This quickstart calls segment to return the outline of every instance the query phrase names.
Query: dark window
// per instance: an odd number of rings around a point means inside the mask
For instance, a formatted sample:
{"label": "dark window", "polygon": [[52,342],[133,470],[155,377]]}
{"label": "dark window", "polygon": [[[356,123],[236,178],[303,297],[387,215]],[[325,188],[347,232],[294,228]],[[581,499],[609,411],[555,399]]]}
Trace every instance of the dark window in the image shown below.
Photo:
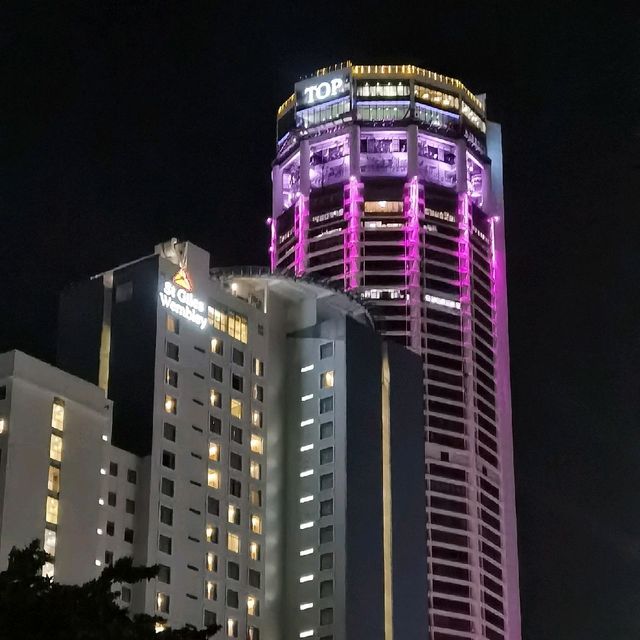
{"label": "dark window", "polygon": [[111,476],[117,476],[118,474],[118,464],[114,462],[110,462],[109,472]]}
{"label": "dark window", "polygon": [[239,444],[242,444],[242,430],[240,427],[234,426],[232,424],[230,433],[231,437],[231,440]]}
{"label": "dark window", "polygon": [[328,625],[333,623],[333,608],[325,608],[320,610],[320,625]]}
{"label": "dark window", "polygon": [[113,522],[107,521],[106,526],[106,534],[109,536],[114,536],[115,530],[115,526]]}
{"label": "dark window", "polygon": [[135,514],[135,501],[130,499],[126,499],[125,509],[126,513],[131,514]]}
{"label": "dark window", "polygon": [[249,585],[256,588],[260,588],[261,582],[261,575],[259,571],[252,569],[248,569],[248,579]]}
{"label": "dark window", "polygon": [[210,432],[221,436],[222,428],[222,424],[221,419],[215,416],[211,415],[209,417],[209,428]]}
{"label": "dark window", "polygon": [[330,342],[329,343],[325,343],[320,346],[320,355],[321,359],[323,359],[328,358],[333,356],[333,344],[334,343]]}
{"label": "dark window", "polygon": [[209,496],[207,499],[207,513],[218,516],[219,514],[219,500],[213,497]]}
{"label": "dark window", "polygon": [[219,382],[223,382],[223,370],[221,366],[212,363],[211,366],[211,377],[215,380]]}
{"label": "dark window", "polygon": [[234,452],[230,452],[229,460],[231,468],[240,471],[242,470],[242,456],[239,454]]}
{"label": "dark window", "polygon": [[330,396],[320,399],[320,414],[327,413],[333,411],[333,396]]}
{"label": "dark window", "polygon": [[236,497],[240,498],[242,491],[242,485],[240,481],[234,478],[230,478],[229,483],[229,494]]}
{"label": "dark window", "polygon": [[232,374],[232,388],[235,390],[239,392],[243,392],[244,382],[243,377],[236,374]]}
{"label": "dark window", "polygon": [[333,447],[328,447],[321,450],[320,453],[320,464],[327,464],[333,462]]}
{"label": "dark window", "polygon": [[133,282],[129,281],[117,285],[115,293],[115,302],[118,303],[126,302],[132,298],[133,290]]}
{"label": "dark window", "polygon": [[227,564],[227,573],[228,577],[234,580],[239,580],[240,576],[240,569],[239,564],[229,561]]}
{"label": "dark window", "polygon": [[130,587],[124,586],[124,584],[121,588],[121,596],[122,601],[126,603],[130,603],[131,601],[131,595],[132,593]]}
{"label": "dark window", "polygon": [[325,597],[329,597],[333,595],[333,580],[326,580],[321,582],[320,583],[320,596],[321,598]]}
{"label": "dark window", "polygon": [[125,542],[129,543],[133,543],[134,539],[134,530],[129,528],[125,528],[124,533],[124,538]]}
{"label": "dark window", "polygon": [[320,502],[320,516],[328,516],[333,514],[333,499],[328,499],[330,500],[325,500]]}
{"label": "dark window", "polygon": [[137,482],[137,471],[132,469],[128,469],[127,472],[127,480],[129,483],[136,484]]}
{"label": "dark window", "polygon": [[6,385],[2,385],[4,386],[0,386],[0,400],[5,400],[7,396],[7,390]]}
{"label": "dark window", "polygon": [[264,390],[262,386],[260,385],[255,385],[254,390],[254,399],[258,401],[262,402],[264,397]]}
{"label": "dark window", "polygon": [[205,610],[204,613],[203,623],[205,627],[217,626],[217,617],[216,613],[211,611]]}
{"label": "dark window", "polygon": [[244,354],[241,350],[234,348],[233,347],[232,356],[232,362],[237,365],[242,366],[244,366]]}
{"label": "dark window", "polygon": [[161,505],[160,508],[160,519],[161,523],[171,526],[173,523],[173,510],[167,506]]}
{"label": "dark window", "polygon": [[169,497],[174,497],[174,482],[168,478],[162,477],[161,482],[161,493]]}
{"label": "dark window", "polygon": [[325,490],[333,488],[333,473],[327,473],[329,474],[324,474],[320,476],[320,490]]}
{"label": "dark window", "polygon": [[112,551],[106,550],[104,554],[104,561],[106,565],[111,566],[113,563],[114,556]]}
{"label": "dark window", "polygon": [[320,570],[327,570],[333,568],[333,553],[324,553],[326,554],[321,554],[320,559]]}
{"label": "dark window", "polygon": [[319,540],[320,544],[333,542],[333,526],[330,525],[325,527],[321,527],[319,531]]}
{"label": "dark window", "polygon": [[333,422],[324,422],[326,423],[321,423],[320,428],[320,438],[323,439],[328,438],[333,436],[333,432],[334,430],[333,426]]}
{"label": "dark window", "polygon": [[239,599],[238,596],[238,592],[228,589],[227,592],[227,606],[231,607],[232,608],[238,608],[238,603]]}
{"label": "dark window", "polygon": [[179,347],[175,344],[167,341],[166,346],[166,353],[167,357],[177,361],[179,360]]}
{"label": "dark window", "polygon": [[170,441],[175,441],[176,437],[176,427],[172,424],[164,422],[163,432],[164,438]]}
{"label": "dark window", "polygon": [[160,534],[159,537],[158,546],[160,551],[169,555],[171,555],[172,551],[172,540],[170,537]]}
{"label": "dark window", "polygon": [[112,492],[108,492],[108,505],[114,507],[116,506],[117,502],[117,498],[116,493]]}
{"label": "dark window", "polygon": [[167,368],[166,371],[166,383],[170,386],[177,388],[178,384],[178,372],[174,370]]}
{"label": "dark window", "polygon": [[162,465],[170,469],[175,469],[175,454],[169,451],[163,450],[162,455]]}
{"label": "dark window", "polygon": [[159,581],[170,585],[170,576],[171,572],[170,567],[160,564],[158,566],[158,572],[157,577]]}

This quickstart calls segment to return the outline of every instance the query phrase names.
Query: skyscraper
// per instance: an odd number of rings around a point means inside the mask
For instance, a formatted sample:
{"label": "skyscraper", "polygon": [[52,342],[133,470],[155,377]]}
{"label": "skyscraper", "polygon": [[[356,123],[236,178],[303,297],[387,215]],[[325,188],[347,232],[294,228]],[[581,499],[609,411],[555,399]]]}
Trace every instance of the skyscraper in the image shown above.
{"label": "skyscraper", "polygon": [[487,121],[483,96],[475,96],[458,80],[411,65],[354,65],[348,63],[321,70],[296,84],[294,93],[280,106],[277,116],[277,152],[273,167],[273,199],[270,252],[271,270],[322,279],[359,297],[366,303],[381,334],[421,354],[423,365],[427,531],[429,558],[429,619],[432,640],[474,639],[519,640],[520,620],[509,372],[501,138],[500,126]]}
{"label": "skyscraper", "polygon": [[[96,493],[84,545],[87,557],[101,564],[131,554],[138,563],[160,565],[158,579],[123,589],[123,602],[135,612],[159,613],[173,626],[221,623],[225,637],[252,640],[284,638],[402,640],[423,640],[426,635],[426,554],[422,534],[424,527],[420,358],[403,347],[384,341],[375,333],[370,316],[357,298],[304,279],[270,275],[268,270],[210,271],[210,254],[192,243],[172,241],[157,246],[154,253],[70,287],[62,297],[60,314],[59,365],[94,384],[82,383],[95,395],[101,389],[113,403],[113,427],[106,433],[108,461],[87,465]],[[40,430],[40,490],[32,532],[45,529],[44,480],[50,462],[46,446],[51,430],[48,413],[33,427]],[[30,426],[0,401],[0,420],[5,418],[14,437],[29,438]],[[71,482],[81,485],[83,477],[66,472],[78,465],[71,446],[62,463],[62,500]],[[61,519],[56,541],[62,546],[68,530]],[[48,412],[58,396],[48,392],[42,404]],[[58,397],[71,408],[71,398]]]}

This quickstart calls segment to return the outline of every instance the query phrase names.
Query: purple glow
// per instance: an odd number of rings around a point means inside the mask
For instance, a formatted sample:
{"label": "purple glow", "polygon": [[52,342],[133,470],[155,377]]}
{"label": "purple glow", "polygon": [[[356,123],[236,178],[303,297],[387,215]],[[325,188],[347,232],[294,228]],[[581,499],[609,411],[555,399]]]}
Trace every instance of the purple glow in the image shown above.
{"label": "purple glow", "polygon": [[296,239],[295,249],[294,270],[296,276],[299,277],[304,274],[306,266],[306,238],[308,226],[308,207],[306,197],[300,193],[295,205],[294,216],[294,231]]}
{"label": "purple glow", "polygon": [[420,349],[421,315],[421,301],[420,276],[421,272],[420,249],[421,231],[420,220],[421,212],[424,217],[424,198],[420,198],[420,187],[417,176],[414,176],[405,187],[404,209],[405,221],[405,279],[410,315],[411,347]]}
{"label": "purple glow", "polygon": [[459,266],[461,282],[461,294],[460,299],[463,312],[470,313],[470,293],[471,289],[469,260],[470,224],[470,198],[468,193],[461,193],[459,196],[458,208],[459,220],[459,227],[461,231],[461,237],[459,257]]}
{"label": "purple glow", "polygon": [[344,249],[345,290],[351,290],[359,287],[359,264],[360,242],[360,218],[361,216],[359,204],[363,199],[359,190],[362,184],[358,182],[356,178],[352,175],[346,188],[346,194],[344,210],[348,212],[346,216],[347,222],[347,234]]}

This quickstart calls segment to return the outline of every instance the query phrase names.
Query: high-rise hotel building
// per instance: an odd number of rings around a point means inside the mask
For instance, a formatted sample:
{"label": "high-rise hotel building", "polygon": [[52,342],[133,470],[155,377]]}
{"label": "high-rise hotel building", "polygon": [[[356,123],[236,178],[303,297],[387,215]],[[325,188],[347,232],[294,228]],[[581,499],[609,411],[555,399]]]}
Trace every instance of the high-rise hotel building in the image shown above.
{"label": "high-rise hotel building", "polygon": [[210,254],[192,244],[173,241],[157,246],[154,253],[67,288],[60,303],[59,370],[17,353],[0,357],[0,567],[6,566],[7,549],[40,537],[54,558],[45,570],[56,579],[73,583],[90,578],[118,557],[131,554],[137,563],[160,566],[158,577],[148,583],[122,586],[122,603],[134,611],[164,615],[171,626],[222,624],[220,636],[248,640],[317,639],[423,640],[427,636],[426,567],[424,495],[421,361],[415,353],[376,335],[370,315],[356,297],[302,278],[271,275],[268,270],[210,271]]}
{"label": "high-rise hotel building", "polygon": [[428,596],[430,632],[433,640],[520,640],[520,625],[507,322],[501,134],[499,125],[487,121],[483,97],[472,94],[459,80],[410,65],[353,65],[349,63],[320,71],[296,84],[294,94],[279,107],[277,118],[277,153],[274,163],[270,254],[272,271],[316,278],[341,288],[365,302],[381,334],[421,354],[423,370],[427,531],[429,557]]}

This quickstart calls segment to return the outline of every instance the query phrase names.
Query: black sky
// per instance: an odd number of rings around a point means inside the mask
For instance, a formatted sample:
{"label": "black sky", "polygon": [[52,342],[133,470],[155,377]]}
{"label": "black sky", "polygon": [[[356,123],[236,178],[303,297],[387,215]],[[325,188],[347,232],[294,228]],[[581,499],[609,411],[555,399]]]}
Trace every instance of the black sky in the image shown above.
{"label": "black sky", "polygon": [[526,640],[637,640],[640,635],[640,330],[640,208],[636,195],[640,181],[640,10],[636,2],[466,2],[227,2],[0,2],[1,74],[0,111],[0,278],[4,310],[0,324],[0,349],[18,348],[53,361],[57,295],[65,284],[151,252],[155,243],[175,235],[211,249],[215,264],[265,263],[276,106],[289,95],[298,76],[346,58],[363,63],[415,63],[461,79],[475,92],[487,92],[489,116],[503,123],[513,389],[524,633]]}

